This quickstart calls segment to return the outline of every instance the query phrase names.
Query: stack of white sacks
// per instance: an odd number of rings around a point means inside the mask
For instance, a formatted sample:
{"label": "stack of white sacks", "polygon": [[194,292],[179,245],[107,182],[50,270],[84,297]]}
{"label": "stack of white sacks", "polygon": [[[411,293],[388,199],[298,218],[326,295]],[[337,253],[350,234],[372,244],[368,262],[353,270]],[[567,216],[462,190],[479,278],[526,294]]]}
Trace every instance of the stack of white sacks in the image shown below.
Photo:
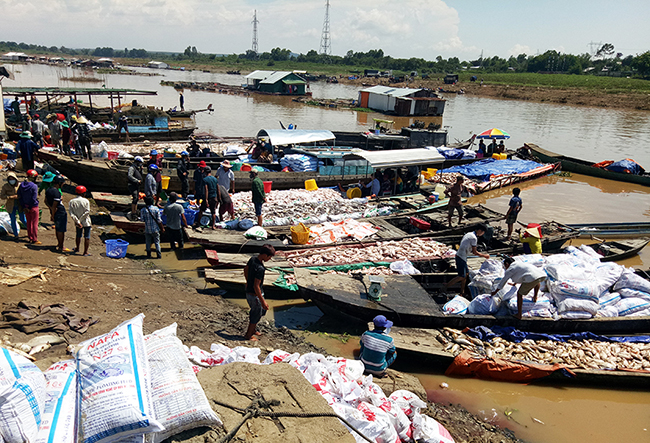
{"label": "stack of white sacks", "polygon": [[280,163],[282,167],[290,167],[292,171],[296,172],[317,171],[319,166],[324,165],[324,163],[319,161],[316,157],[313,157],[301,154],[291,154],[287,155],[280,159]]}
{"label": "stack of white sacks", "polygon": [[[578,248],[572,247],[567,248],[567,253],[547,256],[535,255],[515,256],[515,260],[523,261],[543,268],[548,276],[546,283],[541,285],[537,301],[533,303],[533,290],[524,297],[523,316],[572,319],[586,319],[595,317],[650,316],[650,281],[635,274],[633,270],[611,262],[601,263],[597,254],[590,247],[582,246]],[[490,314],[501,316],[517,313],[516,295],[518,287],[507,284],[496,296],[491,296],[491,292],[503,277],[505,271],[500,260],[490,259],[485,261],[478,271],[470,271],[471,282],[469,286],[475,294],[480,294],[471,301],[454,298],[452,307],[466,302],[467,311],[460,314]],[[451,314],[459,309],[450,310]]]}
{"label": "stack of white sacks", "polygon": [[[144,315],[140,314],[109,332],[80,344],[74,352],[74,358],[56,363],[43,373],[28,359],[9,349],[0,347],[0,443],[158,443],[185,430],[207,426],[218,427],[223,424],[211,407],[195,374],[203,367],[239,362],[259,363],[260,348],[234,348],[213,344],[210,354],[195,347],[185,348],[176,335],[176,323],[146,336],[142,332]],[[432,418],[419,413],[427,405],[415,395],[407,391],[397,391],[387,398],[371,376],[364,377],[362,362],[310,353],[302,355],[276,350],[267,357],[263,364],[286,362],[299,369],[334,410],[376,443],[414,442],[435,443],[453,443],[453,439],[444,427]],[[358,442],[366,441],[353,432]]]}

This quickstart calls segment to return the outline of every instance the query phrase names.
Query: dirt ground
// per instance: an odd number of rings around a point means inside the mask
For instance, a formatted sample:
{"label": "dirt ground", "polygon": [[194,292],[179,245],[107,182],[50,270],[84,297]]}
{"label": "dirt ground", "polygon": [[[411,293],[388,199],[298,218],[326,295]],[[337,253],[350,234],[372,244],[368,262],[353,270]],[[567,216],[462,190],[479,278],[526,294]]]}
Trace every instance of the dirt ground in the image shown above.
{"label": "dirt ground", "polygon": [[[528,101],[534,102],[564,104],[615,109],[650,110],[650,95],[645,93],[621,93],[613,94],[600,90],[591,90],[575,88],[565,88],[567,89],[514,85],[494,85],[486,83],[482,85],[478,82],[461,82],[456,85],[447,85],[440,79],[428,79],[424,80],[418,79],[413,82],[390,84],[395,87],[418,87],[435,89],[439,87],[454,94],[462,88],[466,95],[482,97]],[[388,79],[363,78],[354,80],[341,78],[340,83],[362,86],[379,84],[388,85]]]}
{"label": "dirt ground", "polygon": [[[0,265],[45,266],[44,278],[33,278],[13,287],[0,286],[2,310],[12,308],[22,301],[31,306],[61,303],[87,317],[99,320],[83,334],[69,332],[65,335],[71,345],[107,332],[120,323],[142,312],[145,316],[145,334],[177,321],[179,337],[186,346],[194,345],[207,350],[213,342],[230,346],[255,346],[262,349],[261,358],[274,349],[282,349],[289,352],[325,352],[284,328],[277,328],[264,319],[259,325],[263,334],[257,343],[243,341],[242,335],[247,324],[247,311],[221,297],[194,287],[189,282],[164,273],[157,273],[156,260],[128,256],[122,259],[106,258],[103,242],[99,236],[100,226],[93,227],[89,257],[68,253],[54,252],[55,234],[49,219],[49,213],[41,197],[42,216],[38,236],[43,245],[33,246],[26,243],[26,231],[22,229],[18,242],[7,236],[0,237]],[[430,404],[429,412],[443,423],[458,442],[511,442],[518,441],[510,433],[486,424],[459,406]],[[387,395],[395,389],[417,389],[417,383],[412,376],[394,372],[382,382]],[[37,365],[43,370],[53,363],[65,358],[67,344],[63,343],[37,354]],[[0,330],[0,337],[19,344],[32,337],[12,328]],[[65,247],[73,248],[74,227],[69,219]],[[106,217],[97,214],[102,211],[94,206],[93,224],[105,222]],[[72,197],[73,187],[68,185],[63,188],[65,205]],[[0,172],[0,183],[5,183],[7,172]],[[19,173],[19,181],[25,176]]]}

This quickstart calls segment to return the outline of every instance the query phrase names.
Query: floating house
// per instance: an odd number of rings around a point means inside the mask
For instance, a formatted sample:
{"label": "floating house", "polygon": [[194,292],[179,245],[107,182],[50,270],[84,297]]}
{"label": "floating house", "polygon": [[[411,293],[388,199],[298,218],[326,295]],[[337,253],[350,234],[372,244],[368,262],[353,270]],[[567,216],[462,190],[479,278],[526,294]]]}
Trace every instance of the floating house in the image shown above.
{"label": "floating house", "polygon": [[147,66],[148,67],[154,69],[169,69],[170,67],[170,65],[164,62],[154,61],[150,61]]}
{"label": "floating house", "polygon": [[445,104],[445,100],[438,97],[436,93],[428,89],[398,88],[378,85],[364,89],[359,92],[359,102],[361,107],[368,108],[384,113],[402,116],[442,116]]}
{"label": "floating house", "polygon": [[256,70],[246,76],[247,83],[246,88],[257,92],[282,95],[310,95],[306,90],[307,82],[297,74],[287,71],[272,71]]}
{"label": "floating house", "polygon": [[31,57],[26,54],[21,52],[9,52],[0,56],[0,60],[15,61],[26,61]]}

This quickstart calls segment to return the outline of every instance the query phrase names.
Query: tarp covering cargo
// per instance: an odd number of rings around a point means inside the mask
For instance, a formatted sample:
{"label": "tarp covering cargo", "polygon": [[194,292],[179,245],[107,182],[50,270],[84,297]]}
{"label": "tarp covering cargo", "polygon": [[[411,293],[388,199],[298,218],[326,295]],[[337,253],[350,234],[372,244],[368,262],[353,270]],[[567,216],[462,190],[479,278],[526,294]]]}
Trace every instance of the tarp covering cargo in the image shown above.
{"label": "tarp covering cargo", "polygon": [[563,366],[558,364],[550,365],[509,361],[498,358],[486,359],[488,358],[478,358],[472,357],[471,351],[465,350],[456,356],[454,360],[444,374],[448,376],[453,375],[472,375],[482,379],[499,380],[513,382],[526,382],[545,377],[556,371],[563,371],[566,376],[576,376],[573,372]]}
{"label": "tarp covering cargo", "polygon": [[636,175],[640,175],[644,173],[644,169],[637,163],[631,159],[625,159],[613,163],[604,168],[609,171]]}
{"label": "tarp covering cargo", "polygon": [[592,340],[618,342],[650,343],[650,336],[616,336],[608,337],[599,335],[589,332],[574,333],[563,335],[538,333],[522,331],[511,327],[506,327],[494,326],[491,328],[479,326],[466,331],[466,334],[484,341],[499,337],[517,343],[527,339],[534,340],[551,340],[561,342],[567,342],[570,340]]}
{"label": "tarp covering cargo", "polygon": [[496,160],[491,158],[465,165],[454,166],[450,168],[445,169],[444,172],[450,172],[460,173],[466,177],[483,181],[488,181],[492,175],[500,175],[521,174],[542,166],[540,163],[528,160],[515,160],[511,159],[501,160]]}

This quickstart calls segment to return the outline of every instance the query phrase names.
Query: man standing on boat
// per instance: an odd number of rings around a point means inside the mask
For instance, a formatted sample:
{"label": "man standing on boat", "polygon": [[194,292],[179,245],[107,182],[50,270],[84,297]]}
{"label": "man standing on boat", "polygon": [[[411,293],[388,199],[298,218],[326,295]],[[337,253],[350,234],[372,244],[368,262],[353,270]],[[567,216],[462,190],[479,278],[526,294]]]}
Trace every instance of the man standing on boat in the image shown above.
{"label": "man standing on boat", "polygon": [[23,131],[20,136],[20,139],[16,145],[16,150],[20,155],[22,160],[22,164],[23,170],[34,170],[34,159],[39,148],[37,144],[33,142],[32,135],[30,131]]}
{"label": "man standing on boat", "polygon": [[178,162],[176,167],[177,171],[177,175],[181,183],[181,195],[183,199],[187,199],[187,195],[189,194],[189,173],[190,163],[189,154],[186,150],[181,152],[181,157]]}
{"label": "man standing on boat", "polygon": [[508,228],[507,233],[507,239],[509,240],[512,234],[514,225],[517,221],[517,217],[522,208],[523,203],[521,198],[519,197],[520,193],[520,188],[515,187],[512,192],[513,196],[510,200],[509,204],[509,208],[506,214],[506,223]]}
{"label": "man standing on boat", "polygon": [[252,201],[254,205],[255,209],[255,214],[257,217],[258,226],[263,227],[262,207],[267,201],[262,180],[258,176],[257,170],[251,170],[249,175],[252,180],[251,188],[252,192]]}
{"label": "man standing on boat", "polygon": [[47,130],[50,136],[51,143],[57,148],[63,152],[61,143],[62,131],[61,125],[56,115],[57,114],[49,114],[46,119],[47,119]]}
{"label": "man standing on boat", "polygon": [[148,167],[148,173],[145,178],[144,191],[146,197],[151,197],[155,205],[159,204],[158,203],[158,188],[156,180],[159,170],[158,166],[154,164],[150,164]]}
{"label": "man standing on boat", "polygon": [[448,188],[444,191],[445,195],[449,197],[448,210],[448,224],[451,229],[452,225],[452,218],[454,211],[457,211],[459,216],[458,224],[460,225],[462,221],[463,216],[462,199],[462,192],[467,190],[463,183],[465,178],[461,175],[457,175],[455,184]]}
{"label": "man standing on boat", "polygon": [[155,204],[157,205],[161,195],[162,191],[162,176],[161,172],[162,164],[162,157],[158,154],[157,150],[150,150],[150,158],[148,162],[148,166],[155,165],[157,168],[158,173],[155,174],[156,188],[156,192],[154,198]]}
{"label": "man standing on boat", "polygon": [[34,142],[38,144],[42,149],[43,145],[43,133],[46,129],[46,125],[40,120],[39,114],[34,114],[31,126],[31,130],[34,138]]}
{"label": "man standing on boat", "polygon": [[122,129],[124,129],[125,133],[125,142],[130,142],[130,139],[128,125],[128,120],[126,116],[122,115],[118,120],[117,125],[118,137],[118,141],[121,136]]}
{"label": "man standing on boat", "polygon": [[138,218],[137,207],[139,199],[140,187],[143,179],[142,172],[143,158],[139,156],[136,156],[128,171],[128,182],[127,186],[132,199],[130,218],[132,220],[137,220]]}
{"label": "man standing on boat", "polygon": [[221,164],[216,173],[216,177],[219,185],[223,186],[229,193],[235,193],[235,179],[233,171],[231,170],[232,166],[228,160],[224,160]]}
{"label": "man standing on boat", "polygon": [[180,92],[179,98],[179,102],[181,111],[184,111],[184,97],[182,92]]}
{"label": "man standing on boat", "polygon": [[511,257],[506,257],[504,261],[504,266],[506,270],[504,276],[498,284],[496,289],[492,292],[492,296],[496,295],[510,279],[512,285],[520,284],[517,294],[517,303],[518,313],[516,317],[522,319],[523,297],[532,290],[534,291],[533,302],[536,302],[538,295],[541,283],[547,279],[547,274],[543,269],[533,265],[515,260]]}
{"label": "man standing on boat", "polygon": [[360,359],[364,365],[365,369],[365,373],[380,377],[384,376],[388,367],[395,361],[397,355],[393,339],[388,333],[394,322],[388,320],[382,315],[378,315],[373,320],[374,327],[373,331],[365,331],[361,337],[360,344]]}
{"label": "man standing on boat", "polygon": [[[194,196],[198,204],[199,202],[201,207],[200,212],[202,213],[207,207],[207,201],[205,201],[205,187],[203,181],[204,176],[203,173],[203,169],[207,167],[206,161],[200,161],[197,167],[194,172],[193,178],[195,186],[194,187]],[[196,217],[194,225],[196,227],[200,227],[200,217]]]}
{"label": "man standing on boat", "polygon": [[470,232],[464,235],[462,239],[455,257],[455,262],[458,275],[448,282],[445,286],[446,289],[459,282],[461,283],[460,295],[464,295],[468,276],[468,272],[467,257],[471,254],[487,259],[489,259],[489,254],[482,253],[477,250],[478,238],[484,235],[487,231],[487,226],[483,224],[476,227],[475,232]]}
{"label": "man standing on boat", "polygon": [[256,341],[261,334],[257,329],[257,325],[261,319],[270,308],[264,297],[263,288],[265,273],[266,269],[264,263],[270,260],[275,254],[275,250],[272,245],[266,244],[261,247],[258,256],[251,257],[244,269],[244,274],[246,282],[246,297],[250,308],[249,323],[247,330],[244,336],[246,340]]}

